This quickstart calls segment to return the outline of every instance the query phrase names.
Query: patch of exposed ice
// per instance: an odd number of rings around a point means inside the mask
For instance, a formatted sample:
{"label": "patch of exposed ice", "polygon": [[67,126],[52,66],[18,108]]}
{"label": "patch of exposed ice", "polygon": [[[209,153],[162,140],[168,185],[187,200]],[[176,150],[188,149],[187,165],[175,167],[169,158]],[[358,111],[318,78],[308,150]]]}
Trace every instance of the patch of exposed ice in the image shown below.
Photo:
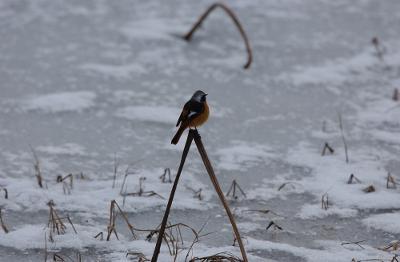
{"label": "patch of exposed ice", "polygon": [[133,75],[138,75],[146,73],[147,71],[142,65],[134,63],[135,64],[115,65],[105,64],[101,64],[87,63],[89,64],[84,64],[79,67],[82,69],[90,72],[94,72],[97,73],[106,77],[110,77],[128,79]]}

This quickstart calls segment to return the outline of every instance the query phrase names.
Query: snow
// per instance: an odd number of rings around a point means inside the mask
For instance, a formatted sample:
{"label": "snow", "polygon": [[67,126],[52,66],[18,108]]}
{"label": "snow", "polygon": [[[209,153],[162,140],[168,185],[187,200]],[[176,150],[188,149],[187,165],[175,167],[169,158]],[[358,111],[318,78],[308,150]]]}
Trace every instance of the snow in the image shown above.
{"label": "snow", "polygon": [[27,99],[24,102],[23,108],[26,110],[38,111],[42,111],[46,113],[74,112],[81,112],[84,110],[94,106],[94,102],[96,98],[96,94],[94,92],[86,91],[79,91],[75,92],[64,92],[52,93],[38,96]]}
{"label": "snow", "polygon": [[394,212],[392,213],[388,213],[372,215],[362,220],[362,223],[366,225],[368,227],[386,231],[387,232],[394,234],[395,233],[400,233],[400,213],[398,212]]}
{"label": "snow", "polygon": [[218,168],[222,169],[231,170],[238,170],[236,169],[244,170],[261,162],[266,162],[272,156],[274,156],[274,154],[268,146],[258,145],[253,145],[245,143],[241,141],[234,141],[232,145],[228,147],[224,148],[218,149],[215,153],[219,158]]}
{"label": "snow", "polygon": [[78,144],[74,143],[66,143],[59,146],[55,146],[51,145],[47,146],[40,146],[36,147],[36,150],[45,153],[49,155],[68,155],[75,156],[73,155],[83,156],[87,155],[87,152],[86,152],[84,147]]}
{"label": "snow", "polygon": [[[78,232],[74,233],[69,224],[64,235],[53,235],[55,242],[47,241],[48,252],[80,253],[90,261],[130,261],[127,251],[141,252],[150,259],[156,240],[145,241],[148,231],[138,233],[138,239],[132,239],[120,215],[116,217],[119,241],[114,236],[108,241],[93,238],[100,232],[106,233],[111,200],[116,200],[136,228],[154,229],[159,225],[172,185],[159,179],[168,166],[174,179],[185,139],[177,146],[169,144],[181,109],[194,90],[201,89],[209,93],[210,119],[199,131],[225,194],[234,178],[248,196],[229,200],[251,261],[344,261],[376,259],[390,261],[396,252],[386,252],[378,248],[400,237],[399,188],[386,188],[388,172],[397,183],[400,179],[398,154],[400,149],[400,103],[392,100],[393,89],[400,88],[400,40],[398,34],[399,2],[394,0],[382,2],[368,1],[267,1],[233,1],[228,4],[239,18],[253,48],[254,62],[249,70],[242,70],[247,56],[240,37],[230,19],[220,10],[211,16],[188,43],[180,39],[207,6],[205,2],[174,0],[164,5],[155,0],[135,2],[123,1],[58,1],[40,0],[33,2],[4,0],[0,4],[1,35],[0,56],[1,95],[0,100],[0,203],[3,219],[10,231],[7,235],[0,227],[0,253],[7,254],[7,261],[20,261],[20,257],[30,256],[34,262],[43,260],[45,234],[49,236],[47,203],[52,200],[60,216],[70,216]],[[193,144],[186,161],[170,214],[170,223],[184,223],[198,229],[207,221],[202,237],[193,249],[193,256],[203,256],[225,251],[240,256],[238,245],[234,246],[231,226],[210,182],[196,148]],[[184,261],[194,234],[183,231],[184,240],[176,261]],[[33,146],[39,159],[44,187],[40,189],[35,176],[34,159],[28,145]],[[376,35],[387,50],[382,62],[370,41]],[[349,157],[347,164],[337,113],[342,116]],[[159,261],[173,261],[164,243]],[[271,220],[282,226],[284,230],[264,230]],[[333,154],[320,155],[326,141],[334,150]],[[57,183],[57,176],[74,175],[72,188],[69,179]],[[343,241],[360,241],[363,248],[355,245],[340,245]],[[327,209],[321,208],[321,199],[325,194],[329,199]],[[143,194],[124,197],[124,193],[139,193],[141,180]],[[119,165],[113,182],[114,156]],[[347,184],[351,173],[360,180]],[[375,192],[365,193],[364,188],[374,185]],[[197,199],[195,192],[201,189],[203,199]],[[125,179],[125,170],[132,171]]]}
{"label": "snow", "polygon": [[[99,215],[106,216],[109,211],[108,207],[112,199],[115,200],[122,206],[128,210],[140,212],[165,205],[171,188],[171,183],[162,183],[159,176],[163,174],[163,169],[156,169],[152,170],[144,170],[138,171],[127,177],[123,188],[124,175],[119,174],[116,180],[115,187],[112,188],[113,181],[111,176],[105,180],[93,179],[97,177],[93,175],[85,175],[82,179],[79,174],[74,174],[72,189],[70,186],[70,180],[66,178],[65,183],[56,183],[56,175],[54,175],[50,181],[46,176],[45,189],[40,188],[32,175],[31,180],[6,178],[0,179],[0,184],[7,188],[9,192],[9,197],[12,201],[1,199],[0,204],[11,210],[24,210],[30,212],[42,210],[49,210],[46,204],[52,199],[61,210],[73,212],[88,213],[95,215]],[[192,174],[187,173],[182,179],[181,184],[181,188],[176,194],[177,199],[174,204],[174,208],[178,209],[198,209],[203,210],[213,206],[206,201],[211,198],[212,194],[206,185],[199,183]],[[139,179],[144,177],[142,189],[146,192],[154,192],[160,195],[146,196],[127,196],[124,198],[121,193],[130,193],[139,192]],[[203,200],[194,197],[190,188],[197,190],[201,188],[204,196]]]}
{"label": "snow", "polygon": [[124,108],[119,109],[115,114],[118,117],[123,118],[129,120],[136,120],[148,122],[152,122],[166,124],[171,124],[176,123],[178,116],[179,118],[180,110],[176,108],[165,106],[129,106]]}

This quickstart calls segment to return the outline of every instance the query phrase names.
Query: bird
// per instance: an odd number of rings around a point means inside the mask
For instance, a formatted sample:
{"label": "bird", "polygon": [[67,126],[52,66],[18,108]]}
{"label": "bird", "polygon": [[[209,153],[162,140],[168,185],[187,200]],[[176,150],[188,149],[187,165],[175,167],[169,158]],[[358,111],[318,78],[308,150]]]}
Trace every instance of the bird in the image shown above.
{"label": "bird", "polygon": [[206,98],[207,94],[201,90],[197,90],[193,95],[190,100],[186,102],[184,106],[176,124],[176,127],[180,126],[172,140],[171,143],[176,145],[178,142],[185,129],[190,128],[195,128],[195,129],[206,122],[209,116],[209,107],[207,103]]}

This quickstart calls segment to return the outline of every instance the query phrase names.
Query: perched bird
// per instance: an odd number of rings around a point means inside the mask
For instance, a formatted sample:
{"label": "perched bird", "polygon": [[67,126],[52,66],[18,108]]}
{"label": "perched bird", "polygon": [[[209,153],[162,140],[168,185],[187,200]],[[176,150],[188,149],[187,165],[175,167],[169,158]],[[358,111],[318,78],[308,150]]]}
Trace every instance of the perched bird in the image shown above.
{"label": "perched bird", "polygon": [[177,122],[176,126],[180,126],[177,132],[173,138],[170,144],[177,144],[182,134],[186,128],[196,128],[206,122],[209,116],[209,108],[207,104],[206,99],[207,94],[200,90],[197,90],[193,95],[189,101],[185,104]]}

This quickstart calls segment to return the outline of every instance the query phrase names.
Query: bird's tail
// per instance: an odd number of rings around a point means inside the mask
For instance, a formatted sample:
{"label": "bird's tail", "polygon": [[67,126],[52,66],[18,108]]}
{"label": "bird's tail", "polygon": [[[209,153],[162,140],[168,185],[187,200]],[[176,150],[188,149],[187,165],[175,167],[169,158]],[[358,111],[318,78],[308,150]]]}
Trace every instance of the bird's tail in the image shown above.
{"label": "bird's tail", "polygon": [[175,144],[176,145],[178,143],[181,136],[186,128],[186,126],[181,125],[175,135],[171,141],[171,144]]}

